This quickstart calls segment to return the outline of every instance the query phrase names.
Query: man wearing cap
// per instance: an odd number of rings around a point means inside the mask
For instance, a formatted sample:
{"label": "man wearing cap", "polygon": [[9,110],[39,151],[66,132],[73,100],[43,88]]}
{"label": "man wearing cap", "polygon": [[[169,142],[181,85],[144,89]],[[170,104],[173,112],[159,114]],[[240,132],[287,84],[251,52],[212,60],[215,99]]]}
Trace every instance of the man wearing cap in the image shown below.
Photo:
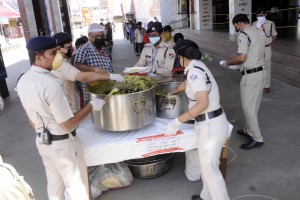
{"label": "man wearing cap", "polygon": [[263,146],[263,137],[261,134],[257,115],[258,113],[261,101],[265,78],[264,55],[264,43],[259,31],[250,25],[250,22],[246,14],[238,14],[233,18],[232,23],[238,34],[237,40],[238,44],[238,55],[229,60],[222,62],[221,66],[225,69],[230,65],[239,65],[239,69],[241,72],[242,76],[240,84],[241,100],[244,114],[245,122],[244,130],[238,130],[238,134],[245,136],[250,140],[246,143],[241,145],[241,149],[247,150]]}
{"label": "man wearing cap", "polygon": [[89,195],[87,171],[87,167],[85,163],[83,152],[79,139],[72,131],[90,114],[92,110],[99,111],[104,106],[104,101],[99,99],[93,100],[80,111],[73,113],[69,105],[64,89],[63,82],[55,77],[51,72],[57,51],[57,47],[56,40],[50,37],[36,37],[29,40],[26,46],[28,50],[30,61],[32,65],[30,69],[21,75],[16,85],[16,90],[28,117],[31,125],[37,134],[36,139],[36,144],[43,161],[45,168],[48,182],[47,186],[48,196],[49,200],[63,200],[65,192],[70,200],[81,199],[89,199]]}
{"label": "man wearing cap", "polygon": [[138,62],[135,66],[141,67],[146,66],[150,66],[152,67],[152,71],[154,75],[152,78],[153,78],[159,83],[167,82],[171,81],[172,77],[172,71],[174,63],[175,57],[175,53],[173,48],[169,48],[165,46],[162,42],[161,33],[164,31],[160,22],[155,22],[147,29],[147,33],[149,34],[150,43],[146,44],[145,45],[141,54],[140,58]]}
{"label": "man wearing cap", "polygon": [[274,42],[276,40],[277,34],[276,28],[274,22],[265,19],[267,14],[265,9],[263,8],[257,8],[256,13],[257,21],[256,21],[251,25],[256,28],[260,31],[264,41],[265,46],[264,51],[264,57],[266,72],[266,78],[263,92],[266,93],[270,93],[271,75],[271,54],[272,56],[271,46]]}
{"label": "man wearing cap", "polygon": [[[94,23],[89,26],[88,31],[88,35],[89,41],[79,49],[77,53],[75,58],[74,65],[77,68],[81,71],[90,71],[106,73],[105,72],[111,73],[113,72],[111,64],[110,53],[108,47],[107,49],[105,45],[104,32],[104,28],[100,25],[96,23]],[[84,83],[83,84],[83,88],[84,102],[86,105],[89,101],[89,94],[86,88],[88,84]]]}
{"label": "man wearing cap", "polygon": [[175,44],[174,40],[173,42],[173,37],[171,33],[172,31],[172,30],[171,26],[167,25],[165,27],[164,25],[162,36],[164,45],[170,48],[174,48]]}
{"label": "man wearing cap", "polygon": [[70,60],[72,55],[73,50],[72,43],[72,38],[70,34],[61,32],[56,34],[52,36],[57,42],[58,47],[59,45],[59,50],[63,57],[63,61],[59,68],[51,71],[56,77],[64,81],[64,85],[66,89],[68,100],[74,114],[77,110],[76,102],[75,89],[75,80],[78,81],[88,83],[97,81],[102,80],[115,80],[123,83],[124,79],[122,75],[116,74],[111,74],[106,72],[102,73],[92,72],[82,72],[70,64]]}

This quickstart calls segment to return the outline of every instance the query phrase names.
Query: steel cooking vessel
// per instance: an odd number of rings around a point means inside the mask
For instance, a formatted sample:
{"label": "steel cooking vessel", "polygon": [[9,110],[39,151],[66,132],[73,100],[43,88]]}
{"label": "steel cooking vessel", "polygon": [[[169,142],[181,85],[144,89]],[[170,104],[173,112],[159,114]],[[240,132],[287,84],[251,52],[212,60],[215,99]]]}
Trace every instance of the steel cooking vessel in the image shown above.
{"label": "steel cooking vessel", "polygon": [[156,110],[155,91],[156,85],[144,91],[127,94],[122,94],[114,95],[107,97],[107,95],[97,94],[90,93],[90,98],[91,100],[96,98],[100,99],[104,99],[106,96],[105,104],[100,111],[92,111],[92,120],[94,125],[99,128],[104,130],[111,131],[126,131],[133,130],[145,127],[153,122],[156,116]]}
{"label": "steel cooking vessel", "polygon": [[161,155],[157,155],[146,158],[129,160],[123,162],[127,164],[131,171],[134,177],[147,179],[150,178],[156,178],[161,176],[165,174],[171,169],[173,162],[172,163],[174,154],[165,154]]}
{"label": "steel cooking vessel", "polygon": [[169,118],[167,119],[175,118],[182,114],[188,110],[188,100],[184,92],[174,95],[166,95],[170,92],[177,87],[180,83],[181,82],[168,82],[170,83],[166,83],[160,84],[158,85],[156,91],[156,105],[157,117],[162,118]]}

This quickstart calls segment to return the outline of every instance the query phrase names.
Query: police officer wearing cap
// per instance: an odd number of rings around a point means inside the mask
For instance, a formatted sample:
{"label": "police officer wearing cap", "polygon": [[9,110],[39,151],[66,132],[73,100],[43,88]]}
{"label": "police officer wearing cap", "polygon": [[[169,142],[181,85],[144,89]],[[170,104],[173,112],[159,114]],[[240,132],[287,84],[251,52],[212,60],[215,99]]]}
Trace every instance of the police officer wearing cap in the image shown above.
{"label": "police officer wearing cap", "polygon": [[239,69],[241,72],[242,76],[240,84],[240,88],[242,107],[244,113],[245,123],[244,130],[238,130],[238,134],[242,135],[248,138],[248,142],[240,146],[241,149],[248,150],[259,147],[263,146],[263,137],[260,130],[258,119],[257,117],[260,105],[266,76],[264,64],[264,56],[265,44],[261,36],[261,33],[255,28],[250,25],[250,22],[246,14],[237,14],[232,21],[233,25],[238,33],[237,41],[238,43],[238,55],[229,60],[222,62],[222,66],[225,70],[230,65],[239,65]]}
{"label": "police officer wearing cap", "polygon": [[85,82],[88,83],[97,81],[102,80],[114,80],[119,82],[123,82],[124,80],[123,76],[119,74],[114,74],[105,72],[101,73],[93,72],[82,72],[70,64],[70,60],[72,55],[73,50],[72,43],[72,38],[70,34],[61,32],[51,36],[56,40],[59,47],[58,51],[60,52],[63,58],[62,63],[57,65],[59,65],[57,69],[50,71],[57,77],[64,81],[64,85],[66,90],[69,103],[73,112],[75,113],[78,107],[76,104],[76,100],[75,81]]}
{"label": "police officer wearing cap", "polygon": [[154,74],[153,78],[159,83],[167,82],[171,81],[172,77],[172,71],[174,63],[175,58],[175,54],[174,49],[166,47],[162,42],[161,33],[164,31],[160,22],[155,22],[147,29],[147,33],[149,34],[150,43],[145,44],[145,45],[140,56],[140,58],[138,62],[135,66],[142,67],[148,66],[152,67],[152,71]]}
{"label": "police officer wearing cap", "polygon": [[55,77],[51,72],[57,50],[56,40],[50,37],[36,37],[29,40],[26,46],[28,50],[30,61],[32,65],[30,69],[20,76],[16,86],[17,91],[30,123],[36,133],[36,145],[45,167],[48,184],[47,183],[48,198],[51,200],[63,200],[65,192],[70,200],[81,199],[89,199],[87,168],[79,138],[74,134],[70,134],[93,110],[100,111],[104,104],[104,101],[98,99],[93,100],[80,111],[73,113],[69,105],[64,89],[63,82]]}
{"label": "police officer wearing cap", "polygon": [[266,10],[263,8],[257,8],[256,13],[257,21],[253,22],[252,26],[256,28],[260,31],[261,35],[263,38],[265,46],[264,51],[264,57],[266,73],[266,78],[263,92],[266,93],[270,93],[271,77],[271,58],[272,54],[271,45],[273,44],[277,37],[277,33],[276,28],[274,22],[266,19],[266,14],[267,16]]}
{"label": "police officer wearing cap", "polygon": [[215,200],[229,200],[229,198],[224,180],[219,168],[221,151],[229,135],[228,130],[229,125],[224,112],[220,104],[220,98],[218,86],[212,74],[205,64],[200,61],[201,57],[201,53],[197,44],[190,40],[180,40],[175,47],[175,51],[181,66],[185,68],[186,81],[182,82],[177,88],[170,92],[171,95],[179,93],[184,91],[189,101],[189,109],[184,113],[173,120],[167,125],[166,135],[175,135],[180,128],[181,124],[190,120],[195,120],[195,124],[194,127],[197,133],[198,139],[198,152],[200,160],[200,167],[203,184],[203,189],[200,195],[193,195],[191,200],[198,200],[202,199],[206,200],[210,199]]}

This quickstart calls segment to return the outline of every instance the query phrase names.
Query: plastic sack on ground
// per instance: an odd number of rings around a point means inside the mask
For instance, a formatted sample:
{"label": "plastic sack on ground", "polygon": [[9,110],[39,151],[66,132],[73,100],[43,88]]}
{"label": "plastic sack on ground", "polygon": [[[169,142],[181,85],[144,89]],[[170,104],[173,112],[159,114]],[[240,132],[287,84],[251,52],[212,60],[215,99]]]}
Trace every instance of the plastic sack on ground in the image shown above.
{"label": "plastic sack on ground", "polygon": [[26,183],[23,177],[24,176],[20,176],[13,166],[9,165],[10,164],[3,163],[1,155],[0,156],[0,199],[3,200],[34,200],[34,198],[31,187]]}
{"label": "plastic sack on ground", "polygon": [[92,195],[93,199],[95,199],[99,197],[102,193],[102,192],[106,191],[110,189],[113,189],[131,186],[133,182],[133,177],[131,172],[127,165],[122,162],[118,163],[116,163],[101,165],[93,167],[89,167],[88,171],[89,173],[89,178]]}
{"label": "plastic sack on ground", "polygon": [[184,171],[186,176],[189,181],[197,181],[201,179],[200,161],[199,158],[198,149],[195,149],[185,152],[185,156],[186,160],[185,165],[185,171]]}

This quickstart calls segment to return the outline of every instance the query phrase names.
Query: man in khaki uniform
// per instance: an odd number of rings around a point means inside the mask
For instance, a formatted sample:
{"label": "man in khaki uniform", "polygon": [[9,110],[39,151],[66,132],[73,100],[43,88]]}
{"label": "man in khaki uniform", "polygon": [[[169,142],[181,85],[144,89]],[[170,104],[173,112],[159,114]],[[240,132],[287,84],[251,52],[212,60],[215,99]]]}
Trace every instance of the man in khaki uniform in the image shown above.
{"label": "man in khaki uniform", "polygon": [[172,77],[172,71],[175,59],[175,53],[173,48],[169,48],[163,45],[161,36],[159,35],[161,34],[163,30],[162,26],[160,22],[155,22],[147,29],[147,33],[149,34],[150,43],[145,44],[139,60],[137,64],[135,66],[141,67],[150,66],[152,67],[152,71],[154,75],[152,78],[156,80],[159,83],[167,82],[171,81]]}
{"label": "man in khaki uniform", "polygon": [[51,72],[57,51],[57,47],[56,40],[50,37],[36,37],[29,40],[26,46],[28,50],[30,61],[32,65],[30,69],[21,76],[18,81],[16,87],[19,97],[29,119],[30,124],[36,133],[36,145],[45,167],[48,184],[47,183],[48,200],[64,200],[66,195],[69,200],[89,199],[89,193],[87,171],[87,167],[84,158],[83,150],[80,143],[80,140],[73,131],[93,110],[98,111],[102,108],[105,102],[99,99],[95,99],[89,102],[84,108],[74,114],[69,105],[64,89],[63,82],[55,77]]}
{"label": "man in khaki uniform", "polygon": [[83,72],[79,70],[70,64],[70,60],[72,55],[73,46],[72,48],[72,38],[70,34],[61,32],[52,36],[52,38],[56,39],[57,44],[59,47],[60,52],[63,57],[63,61],[59,68],[51,71],[52,74],[58,78],[64,81],[64,85],[66,90],[66,95],[71,108],[74,114],[78,109],[76,102],[75,81],[86,82],[84,83],[89,83],[101,80],[114,80],[118,82],[123,82],[124,78],[122,75],[105,72],[95,72],[91,71],[87,72]]}
{"label": "man in khaki uniform", "polygon": [[237,40],[238,44],[238,55],[233,58],[222,63],[223,68],[226,68],[230,65],[239,65],[239,69],[242,74],[242,78],[240,84],[241,97],[242,107],[244,112],[245,122],[245,126],[244,130],[238,130],[238,134],[240,134],[250,138],[247,143],[241,145],[241,149],[247,150],[263,146],[263,138],[261,134],[257,117],[261,101],[262,94],[264,86],[265,77],[264,56],[264,43],[259,31],[250,25],[250,22],[246,14],[238,14],[233,18],[232,22],[238,34]]}
{"label": "man in khaki uniform", "polygon": [[263,92],[266,93],[270,93],[271,75],[271,57],[272,53],[271,48],[271,44],[276,40],[277,34],[276,28],[274,22],[265,19],[267,14],[264,8],[257,8],[256,13],[257,21],[254,22],[252,26],[256,28],[260,31],[264,41],[265,46],[264,53],[265,64],[266,72],[266,78]]}

